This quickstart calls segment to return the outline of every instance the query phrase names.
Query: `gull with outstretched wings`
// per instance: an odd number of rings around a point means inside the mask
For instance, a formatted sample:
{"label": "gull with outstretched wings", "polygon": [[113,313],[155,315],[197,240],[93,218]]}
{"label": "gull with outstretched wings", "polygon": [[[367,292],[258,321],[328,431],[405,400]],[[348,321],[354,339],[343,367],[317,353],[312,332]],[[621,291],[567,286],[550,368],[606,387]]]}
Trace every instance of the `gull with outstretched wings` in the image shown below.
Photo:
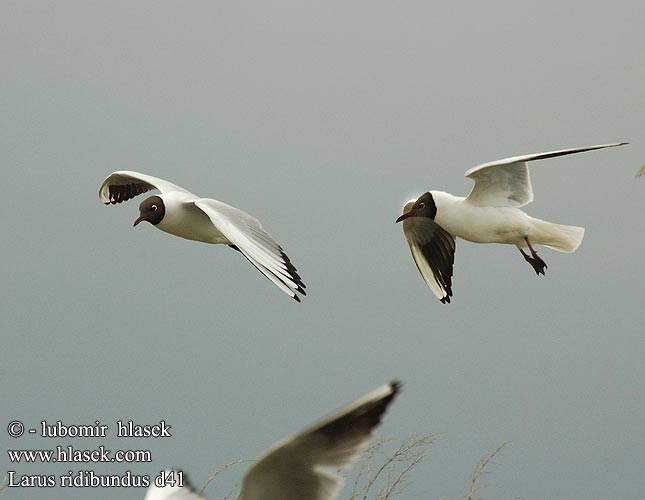
{"label": "gull with outstretched wings", "polygon": [[[538,255],[533,245],[539,244],[564,252],[573,252],[579,247],[584,234],[584,228],[555,224],[531,217],[519,209],[534,200],[527,162],[623,145],[628,143],[615,143],[512,157],[480,165],[468,170],[465,175],[476,183],[467,197],[460,197],[441,191],[429,191],[405,204],[402,215],[395,222],[403,222],[403,230],[416,265],[424,280],[442,303],[449,303],[452,296],[452,281],[455,247],[455,241],[457,237],[476,243],[498,243],[515,245],[538,275],[543,275],[547,265]],[[524,252],[527,247],[530,253]]]}
{"label": "gull with outstretched wings", "polygon": [[254,217],[234,207],[213,199],[200,197],[170,182],[144,174],[132,171],[119,171],[111,174],[104,180],[99,190],[99,198],[106,204],[117,204],[131,199],[138,195],[155,189],[159,190],[161,194],[148,197],[139,205],[140,215],[134,222],[134,226],[145,221],[165,232],[187,239],[213,244],[225,244],[240,252],[265,276],[286,294],[300,303],[299,293],[306,296],[305,287],[296,269],[282,248]]}

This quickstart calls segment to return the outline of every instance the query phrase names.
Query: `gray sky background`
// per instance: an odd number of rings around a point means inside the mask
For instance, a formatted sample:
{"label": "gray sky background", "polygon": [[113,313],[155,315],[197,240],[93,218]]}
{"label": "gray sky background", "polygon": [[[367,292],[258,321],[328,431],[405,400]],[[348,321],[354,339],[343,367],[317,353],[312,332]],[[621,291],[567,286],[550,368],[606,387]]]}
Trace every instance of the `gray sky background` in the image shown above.
{"label": "gray sky background", "polygon": [[[61,474],[70,469],[153,474],[166,465],[183,466],[199,486],[220,464],[254,457],[276,441],[393,377],[404,381],[404,391],[386,417],[379,435],[401,438],[417,433],[441,433],[426,462],[418,468],[401,498],[456,499],[466,492],[471,469],[483,454],[510,440],[481,485],[484,498],[572,500],[636,499],[645,491],[644,215],[645,180],[633,177],[645,160],[645,68],[644,3],[571,1],[446,3],[365,1],[179,2],[41,2],[4,0],[0,5],[0,140],[5,174],[2,186],[3,340],[0,352],[0,465],[10,471],[6,448],[97,447],[152,450],[154,463],[129,466],[53,465],[13,466],[20,473]],[[532,164],[535,199],[526,212],[544,220],[587,227],[584,243],[574,255],[541,250],[549,268],[539,279],[514,247],[457,242],[453,304],[442,306],[419,277],[396,219],[405,201],[431,188],[465,195],[472,185],[462,174],[476,164],[516,154],[626,140],[630,146]],[[113,208],[101,205],[96,192],[105,175],[125,168],[165,178],[199,194],[223,200],[256,215],[285,248],[308,285],[309,295],[298,306],[230,249],[177,239],[146,225],[131,229],[141,198]],[[102,440],[9,439],[4,427],[14,418],[34,427],[40,420],[111,424],[110,437]],[[63,491],[13,489],[0,494],[15,499],[143,499],[143,491],[82,489]],[[153,442],[112,437],[117,419],[154,423],[164,419],[173,426],[173,438]],[[240,479],[244,465],[224,475],[207,490],[209,498],[222,498]]]}

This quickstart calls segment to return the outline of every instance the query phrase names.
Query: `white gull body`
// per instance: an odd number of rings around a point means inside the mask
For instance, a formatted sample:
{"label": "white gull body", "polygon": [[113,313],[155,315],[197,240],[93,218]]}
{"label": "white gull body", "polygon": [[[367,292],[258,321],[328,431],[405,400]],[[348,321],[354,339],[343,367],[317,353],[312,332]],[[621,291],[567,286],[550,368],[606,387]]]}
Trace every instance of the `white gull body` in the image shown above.
{"label": "white gull body", "polygon": [[[532,243],[540,244],[564,252],[572,252],[578,247],[584,234],[584,228],[557,225],[532,217],[515,207],[500,207],[478,206],[466,197],[455,196],[446,192],[431,190],[437,209],[434,221],[452,235],[476,243],[491,243],[512,244],[520,248],[524,248],[528,246],[523,237],[527,236]],[[571,228],[570,235],[560,231],[554,231],[554,226],[561,228]],[[416,199],[406,203],[407,211],[411,208]]]}

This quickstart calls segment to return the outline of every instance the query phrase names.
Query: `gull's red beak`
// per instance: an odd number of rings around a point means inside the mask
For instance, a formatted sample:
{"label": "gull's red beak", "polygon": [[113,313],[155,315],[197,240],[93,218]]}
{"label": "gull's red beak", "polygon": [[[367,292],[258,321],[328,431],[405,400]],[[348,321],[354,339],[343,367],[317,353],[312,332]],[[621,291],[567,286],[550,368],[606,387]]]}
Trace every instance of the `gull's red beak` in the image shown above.
{"label": "gull's red beak", "polygon": [[141,217],[137,218],[134,222],[133,227],[135,227],[141,222],[144,220],[143,217]]}
{"label": "gull's red beak", "polygon": [[397,218],[396,223],[400,222],[406,219],[415,215],[416,214],[412,211],[410,211],[406,213]]}

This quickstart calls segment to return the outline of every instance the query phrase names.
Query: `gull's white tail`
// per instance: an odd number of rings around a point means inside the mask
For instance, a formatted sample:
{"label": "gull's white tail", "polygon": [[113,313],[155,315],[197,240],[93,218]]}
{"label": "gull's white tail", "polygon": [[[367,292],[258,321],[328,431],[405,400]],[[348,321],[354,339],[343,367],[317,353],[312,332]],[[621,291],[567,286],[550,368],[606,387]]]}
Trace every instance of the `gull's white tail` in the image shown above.
{"label": "gull's white tail", "polygon": [[536,233],[533,237],[532,243],[540,244],[559,251],[568,253],[573,252],[578,248],[582,241],[585,229],[580,227],[555,224],[540,220],[534,219]]}

